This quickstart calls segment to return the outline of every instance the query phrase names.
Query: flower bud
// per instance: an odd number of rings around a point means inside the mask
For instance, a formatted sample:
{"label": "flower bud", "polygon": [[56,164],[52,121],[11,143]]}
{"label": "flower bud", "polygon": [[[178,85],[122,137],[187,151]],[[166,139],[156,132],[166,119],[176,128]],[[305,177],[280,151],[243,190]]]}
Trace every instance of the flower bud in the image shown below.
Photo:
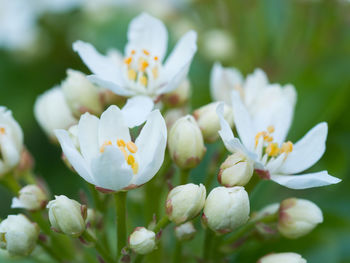
{"label": "flower bud", "polygon": [[188,101],[190,94],[191,89],[190,82],[188,79],[186,79],[179,85],[180,86],[173,91],[165,94],[164,95],[162,99],[162,100],[164,104],[170,107],[178,107],[182,105]]}
{"label": "flower bud", "polygon": [[191,240],[194,236],[196,232],[196,230],[194,227],[192,222],[187,222],[185,223],[180,225],[176,227],[175,228],[175,235],[178,240],[181,241]]}
{"label": "flower bud", "polygon": [[289,198],[281,202],[279,210],[279,216],[278,229],[281,234],[286,237],[291,239],[295,239],[305,235],[312,231],[318,224],[323,222],[323,217],[322,212],[318,206],[309,200],[293,198]]}
{"label": "flower bud", "polygon": [[0,164],[1,162],[0,169],[0,176],[5,174],[18,165],[19,165],[23,148],[23,133],[21,128],[17,122],[12,116],[12,112],[4,107],[0,107]]}
{"label": "flower bud", "polygon": [[169,219],[177,224],[180,224],[197,216],[203,208],[205,202],[206,194],[206,190],[203,184],[197,185],[190,183],[189,184],[177,186],[170,191],[167,197],[166,204],[166,211]]}
{"label": "flower bud", "polygon": [[43,94],[39,96],[36,100],[34,107],[34,114],[36,119],[41,127],[50,138],[55,141],[57,140],[54,134],[54,129],[67,129],[78,122],[73,116],[71,111],[66,102],[62,90],[58,86],[47,91]]}
{"label": "flower bud", "polygon": [[67,72],[67,78],[62,82],[61,87],[67,104],[74,115],[74,116],[78,117],[85,112],[89,112],[95,115],[100,115],[103,110],[103,106],[100,99],[99,88],[89,81],[86,77],[86,75],[79,71],[68,69]]}
{"label": "flower bud", "polygon": [[193,117],[188,115],[177,120],[174,124],[169,133],[168,143],[170,155],[174,161],[180,168],[184,169],[188,169],[193,168],[199,164],[204,155],[206,150],[201,132]]}
{"label": "flower bud", "polygon": [[143,255],[152,252],[156,247],[155,236],[156,236],[154,232],[149,230],[144,227],[137,227],[129,237],[129,246],[135,253]]}
{"label": "flower bud", "polygon": [[87,215],[85,221],[86,225],[93,226],[96,224],[97,218],[97,214],[95,210],[91,208],[88,208],[87,211]]}
{"label": "flower bud", "polygon": [[19,198],[15,197],[12,199],[12,203],[11,208],[23,208],[32,211],[39,210],[45,208],[46,205],[48,200],[47,196],[44,190],[38,186],[36,185],[28,185],[24,187],[19,191]]}
{"label": "flower bud", "polygon": [[175,108],[167,111],[164,116],[165,121],[166,123],[167,129],[169,132],[171,128],[176,121],[180,118],[186,115],[188,111],[183,108]]}
{"label": "flower bud", "polygon": [[250,208],[248,195],[244,188],[244,187],[237,186],[229,188],[223,187],[217,187],[212,190],[209,194],[205,203],[204,210],[203,219],[204,223],[208,225],[211,230],[221,233],[226,233],[230,232],[235,229],[244,224],[248,221],[249,217]]}
{"label": "flower bud", "polygon": [[219,173],[218,178],[219,183],[227,187],[238,186],[243,186],[247,184],[250,180],[253,174],[254,170],[254,163],[248,158],[243,154],[239,152],[237,152],[227,157],[227,159],[221,164]]}
{"label": "flower bud", "polygon": [[212,60],[225,61],[229,60],[235,53],[236,48],[234,40],[228,31],[220,29],[213,29],[208,31],[204,34],[201,42],[203,43],[202,50],[207,58]]}
{"label": "flower bud", "polygon": [[259,259],[257,263],[282,263],[280,262],[287,263],[305,263],[307,262],[301,255],[294,253],[291,252],[287,253],[275,253],[269,254]]}
{"label": "flower bud", "polygon": [[1,222],[0,227],[0,247],[7,250],[11,255],[26,256],[30,254],[36,246],[36,242],[38,238],[40,230],[36,224],[29,221],[26,216],[20,214],[18,215],[9,215],[6,219]]}
{"label": "flower bud", "polygon": [[[193,115],[196,120],[198,125],[202,131],[203,137],[206,142],[213,142],[218,139],[219,135],[218,131],[220,130],[220,123],[219,118],[216,112],[217,105],[221,102],[214,102],[209,104],[205,105],[194,111]],[[233,127],[233,113],[231,108],[225,104],[224,107],[224,117],[226,121],[227,121],[231,128]]]}
{"label": "flower bud", "polygon": [[81,235],[85,230],[85,220],[87,215],[87,211],[86,206],[81,205],[77,201],[70,199],[63,195],[55,196],[55,200],[50,201],[47,206],[49,210],[49,219],[53,230],[73,237],[77,237]]}
{"label": "flower bud", "polygon": [[[277,219],[276,217],[276,221],[265,223],[259,222],[261,223],[256,224],[255,228],[261,235],[267,238],[270,237],[274,236],[278,234],[277,227]],[[251,217],[255,220],[258,220],[270,215],[277,214],[279,209],[280,204],[278,203],[274,203],[269,205],[268,205],[263,208],[257,212],[254,212]]]}

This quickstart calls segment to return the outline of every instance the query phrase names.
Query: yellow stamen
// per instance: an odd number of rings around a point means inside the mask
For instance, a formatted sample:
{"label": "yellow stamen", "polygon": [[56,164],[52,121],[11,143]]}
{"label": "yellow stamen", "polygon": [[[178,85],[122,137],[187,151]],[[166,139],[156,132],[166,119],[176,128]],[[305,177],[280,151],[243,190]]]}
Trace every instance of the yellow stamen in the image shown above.
{"label": "yellow stamen", "polygon": [[273,133],[275,130],[274,126],[271,125],[267,127],[267,131],[270,133]]}
{"label": "yellow stamen", "polygon": [[124,61],[125,64],[130,65],[132,61],[132,57],[127,57],[129,58],[125,58]]}
{"label": "yellow stamen", "polygon": [[127,162],[129,165],[133,165],[131,164],[135,163],[135,159],[133,155],[129,155],[127,159]]}
{"label": "yellow stamen", "polygon": [[150,56],[150,52],[144,49],[143,52],[144,54],[148,56],[149,54]]}
{"label": "yellow stamen", "polygon": [[117,142],[117,146],[120,147],[125,147],[126,145],[125,141],[122,139],[118,139]]}
{"label": "yellow stamen", "polygon": [[260,138],[262,136],[266,137],[264,136],[266,136],[266,132],[258,132],[255,137],[255,146],[257,146]]}
{"label": "yellow stamen", "polygon": [[273,137],[268,135],[264,136],[264,141],[268,142],[272,142],[273,141]]}
{"label": "yellow stamen", "polygon": [[130,142],[127,143],[126,146],[128,150],[132,153],[136,153],[138,149],[135,143],[134,143],[130,141]]}
{"label": "yellow stamen", "polygon": [[102,146],[100,147],[100,151],[102,154],[105,150],[105,147],[113,144],[112,143],[111,141],[107,141],[105,142],[104,142]]}
{"label": "yellow stamen", "polygon": [[159,57],[158,59],[158,56],[155,56],[154,59],[156,61],[158,61]]}
{"label": "yellow stamen", "polygon": [[293,148],[293,143],[289,141],[284,143],[283,142],[281,149],[281,153],[285,153],[287,154],[291,152],[292,152]]}
{"label": "yellow stamen", "polygon": [[149,65],[149,63],[145,60],[141,60],[139,66],[139,70],[143,72],[144,72]]}
{"label": "yellow stamen", "polygon": [[266,148],[266,150],[265,150],[268,155],[268,156],[273,157],[278,155],[280,150],[277,143],[270,143]]}
{"label": "yellow stamen", "polygon": [[157,79],[159,75],[158,68],[156,67],[155,66],[152,70],[152,72],[154,79]]}
{"label": "yellow stamen", "polygon": [[128,160],[128,154],[124,147],[118,147],[122,152],[124,156],[125,160]]}
{"label": "yellow stamen", "polygon": [[0,134],[5,134],[6,133],[6,129],[4,127],[0,127]]}
{"label": "yellow stamen", "polygon": [[132,69],[129,69],[128,72],[128,76],[129,80],[135,80],[137,75],[136,71]]}
{"label": "yellow stamen", "polygon": [[132,169],[134,174],[137,174],[139,167],[138,163],[136,162],[134,162],[131,166]]}
{"label": "yellow stamen", "polygon": [[147,86],[147,77],[144,75],[142,75],[139,79],[140,83],[144,86]]}
{"label": "yellow stamen", "polygon": [[132,50],[131,53],[133,55],[137,52],[134,50]]}

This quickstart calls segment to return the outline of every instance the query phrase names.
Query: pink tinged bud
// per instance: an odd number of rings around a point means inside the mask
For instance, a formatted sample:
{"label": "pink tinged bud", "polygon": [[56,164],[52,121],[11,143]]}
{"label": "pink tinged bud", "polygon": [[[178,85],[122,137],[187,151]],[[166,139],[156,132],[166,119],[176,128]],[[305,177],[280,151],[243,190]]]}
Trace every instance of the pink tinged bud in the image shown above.
{"label": "pink tinged bud", "polygon": [[201,184],[197,185],[190,183],[191,184],[181,185],[174,188],[169,192],[166,202],[166,212],[170,220],[176,224],[180,224],[185,222],[193,218],[198,215],[203,208],[205,202],[206,192],[205,187]]}
{"label": "pink tinged bud", "polygon": [[[193,115],[197,122],[198,126],[199,126],[205,141],[210,143],[216,141],[219,137],[220,123],[219,118],[216,112],[217,105],[221,102],[215,102],[205,105],[194,111]],[[232,128],[233,126],[233,113],[231,108],[225,104],[224,107],[224,118]]]}
{"label": "pink tinged bud", "polygon": [[152,231],[149,230],[144,227],[136,227],[134,231],[129,237],[128,240],[129,246],[135,253],[143,255],[147,254],[151,252],[156,249],[156,234]]}
{"label": "pink tinged bud", "polygon": [[188,169],[193,168],[199,164],[205,154],[206,150],[201,132],[193,117],[188,115],[177,120],[174,124],[170,130],[168,140],[168,144],[170,155],[171,157],[178,166],[183,169]]}
{"label": "pink tinged bud", "polygon": [[175,235],[178,240],[183,241],[190,240],[195,236],[196,230],[194,227],[192,222],[187,222],[185,223],[180,225],[176,227],[175,228]]}
{"label": "pink tinged bud", "polygon": [[300,255],[295,253],[290,252],[288,253],[272,253],[265,256],[260,259],[259,259],[257,263],[300,263],[304,263],[308,262]]}
{"label": "pink tinged bud", "polygon": [[230,232],[235,229],[241,226],[247,222],[249,218],[250,207],[249,202],[249,198],[247,193],[243,187],[236,186],[231,188],[221,187],[217,187],[212,190],[209,194],[205,203],[204,212],[207,224],[210,229],[219,233],[225,233]]}
{"label": "pink tinged bud", "polygon": [[289,198],[281,202],[279,210],[279,216],[278,229],[281,234],[286,238],[295,239],[303,236],[311,232],[318,224],[323,222],[323,217],[322,212],[318,206],[309,200],[293,198]]}
{"label": "pink tinged bud", "polygon": [[178,107],[186,103],[188,100],[190,96],[191,87],[190,83],[188,79],[185,79],[175,90],[169,93],[164,94],[162,98],[163,103],[168,106],[171,107]]}

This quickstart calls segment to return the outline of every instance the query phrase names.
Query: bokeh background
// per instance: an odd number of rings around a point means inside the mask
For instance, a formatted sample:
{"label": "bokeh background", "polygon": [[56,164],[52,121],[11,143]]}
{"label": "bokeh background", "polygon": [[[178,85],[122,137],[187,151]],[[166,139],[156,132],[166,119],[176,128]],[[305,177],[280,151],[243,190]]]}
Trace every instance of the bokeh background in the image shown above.
{"label": "bokeh background", "polygon": [[[327,169],[331,175],[344,179],[339,185],[308,190],[292,191],[270,182],[265,182],[255,191],[251,201],[253,210],[288,197],[309,198],[323,209],[325,222],[310,234],[296,241],[282,239],[261,244],[253,243],[238,253],[235,262],[254,262],[265,253],[292,251],[302,254],[310,263],[328,262],[341,263],[350,262],[350,161],[350,1],[295,1],[266,0],[262,1],[197,0],[189,1],[152,0],[132,1],[82,1],[0,0],[0,104],[9,108],[24,130],[26,145],[36,160],[35,172],[46,179],[53,194],[63,194],[78,199],[78,191],[84,186],[81,178],[68,170],[60,159],[60,148],[50,143],[34,119],[33,108],[36,97],[65,78],[67,68],[77,69],[89,73],[77,55],[72,50],[72,42],[79,39],[91,42],[102,52],[112,47],[122,50],[126,41],[127,25],[133,17],[144,10],[162,19],[168,27],[171,47],[180,36],[191,28],[198,32],[198,51],[191,66],[190,77],[193,90],[191,100],[193,109],[210,102],[209,77],[213,62],[219,61],[226,66],[238,67],[245,76],[258,67],[266,71],[271,82],[290,83],[295,85],[298,95],[294,121],[288,137],[293,141],[299,139],[312,127],[320,121],[328,121],[329,129],[326,154],[310,171]],[[11,213],[10,205],[11,195],[5,188],[0,188],[0,219]],[[192,181],[203,182],[204,164],[191,175]],[[196,250],[200,245],[197,238],[188,244]],[[137,211],[137,204],[131,204],[130,211]],[[9,261],[0,258],[1,263]]]}

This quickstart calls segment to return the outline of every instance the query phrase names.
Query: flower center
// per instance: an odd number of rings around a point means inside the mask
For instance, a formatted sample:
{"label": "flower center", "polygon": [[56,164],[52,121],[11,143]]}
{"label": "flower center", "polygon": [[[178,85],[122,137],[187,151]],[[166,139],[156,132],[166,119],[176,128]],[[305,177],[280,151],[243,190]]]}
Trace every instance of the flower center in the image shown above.
{"label": "flower center", "polygon": [[283,153],[285,153],[285,159],[289,153],[293,151],[293,146],[292,142],[288,141],[283,143],[281,147],[279,147],[278,143],[277,143],[273,141],[273,137],[272,135],[275,130],[274,126],[268,126],[266,131],[258,132],[255,137],[255,147],[256,149],[261,139],[263,140],[263,150],[268,157],[275,157]]}
{"label": "flower center", "polygon": [[138,51],[132,50],[129,56],[124,59],[124,64],[128,67],[126,72],[127,78],[131,83],[142,86],[142,87],[146,88],[150,82],[154,81],[158,79],[159,73],[160,64],[159,59],[156,55],[152,57],[148,50],[142,49],[144,50]]}
{"label": "flower center", "polygon": [[[139,166],[133,155],[134,154],[136,153],[138,149],[135,143],[131,141],[130,141],[126,143],[125,142],[123,139],[118,139],[116,143],[117,147],[121,150],[127,163],[132,169],[134,174],[137,174]],[[101,147],[100,148],[100,152],[103,153],[105,149],[106,146],[110,146],[113,145],[111,141],[109,140],[110,141],[105,141]]]}
{"label": "flower center", "polygon": [[0,134],[5,134],[6,133],[6,129],[4,127],[0,127]]}

